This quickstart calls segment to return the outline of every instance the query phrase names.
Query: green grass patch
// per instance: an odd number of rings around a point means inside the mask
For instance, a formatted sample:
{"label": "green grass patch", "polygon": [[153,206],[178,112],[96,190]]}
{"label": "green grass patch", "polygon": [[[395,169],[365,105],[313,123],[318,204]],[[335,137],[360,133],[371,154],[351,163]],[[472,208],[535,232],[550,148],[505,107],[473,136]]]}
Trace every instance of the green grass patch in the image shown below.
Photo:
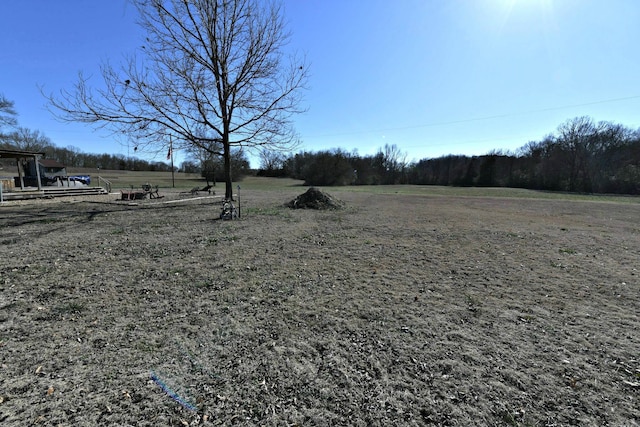
{"label": "green grass patch", "polygon": [[545,191],[516,188],[490,187],[460,187],[425,185],[376,185],[374,186],[361,186],[327,187],[321,189],[328,192],[361,192],[373,194],[391,194],[425,196],[462,197],[518,198],[548,200],[567,200],[601,202],[632,203],[640,203],[640,197],[633,196],[613,195],[581,194]]}
{"label": "green grass patch", "polygon": [[[544,191],[515,188],[491,187],[461,187],[426,185],[371,185],[362,186],[317,187],[328,193],[353,192],[361,192],[373,194],[386,194],[461,197],[524,198],[529,199],[590,201],[624,203],[640,203],[640,196],[582,194]],[[99,176],[112,182],[112,191],[116,192],[121,189],[141,188],[143,184],[159,185],[160,190],[174,188],[184,191],[206,185],[206,181],[196,173],[176,173],[172,176],[171,172],[125,171],[103,170],[93,172],[82,169],[82,173],[91,175],[96,186]],[[233,182],[233,191],[237,195],[239,185],[241,197],[243,191],[282,191],[289,192],[293,195],[306,189],[303,181],[289,178],[278,178],[247,176],[238,181]],[[225,186],[224,182],[218,182],[214,189],[220,194],[224,193]],[[72,167],[69,172],[74,173]]]}
{"label": "green grass patch", "polygon": [[574,249],[570,248],[560,248],[559,251],[559,253],[564,254],[575,254],[578,252]]}
{"label": "green grass patch", "polygon": [[65,304],[55,307],[54,311],[59,314],[79,314],[85,310],[85,305],[81,303],[75,302],[70,302]]}
{"label": "green grass patch", "polygon": [[272,207],[263,208],[259,207],[248,207],[242,209],[242,215],[279,216],[283,216],[290,217],[290,214],[287,208],[274,206]]}
{"label": "green grass patch", "polygon": [[[83,170],[92,177],[92,185],[98,185],[98,176],[111,182],[112,186],[112,191],[116,192],[120,190],[141,189],[143,185],[148,183],[153,186],[159,186],[160,190],[164,188],[173,188],[185,190],[206,185],[206,181],[198,174],[175,173],[172,177],[171,172],[167,172],[104,170],[97,170],[94,172]],[[73,167],[68,171],[73,174]]]}

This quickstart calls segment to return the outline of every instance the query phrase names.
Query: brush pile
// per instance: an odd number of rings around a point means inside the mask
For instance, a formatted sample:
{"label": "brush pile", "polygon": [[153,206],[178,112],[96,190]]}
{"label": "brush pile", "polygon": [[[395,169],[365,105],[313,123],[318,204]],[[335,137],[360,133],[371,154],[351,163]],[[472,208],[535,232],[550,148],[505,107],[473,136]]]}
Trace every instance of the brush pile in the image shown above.
{"label": "brush pile", "polygon": [[311,187],[304,193],[298,196],[285,205],[293,209],[305,209],[328,210],[333,210],[340,209],[344,206],[342,202],[323,192],[313,187]]}

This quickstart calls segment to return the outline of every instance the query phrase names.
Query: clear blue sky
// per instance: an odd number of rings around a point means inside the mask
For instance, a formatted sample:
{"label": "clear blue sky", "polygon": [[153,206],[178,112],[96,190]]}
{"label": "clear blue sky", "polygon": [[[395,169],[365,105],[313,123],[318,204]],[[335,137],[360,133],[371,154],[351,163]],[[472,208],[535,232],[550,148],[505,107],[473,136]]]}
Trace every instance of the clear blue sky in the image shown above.
{"label": "clear blue sky", "polygon": [[[396,144],[412,161],[449,154],[478,155],[494,149],[514,150],[555,130],[564,120],[587,114],[597,121],[614,121],[635,129],[640,128],[640,0],[286,0],[284,4],[292,35],[290,47],[306,54],[312,70],[305,102],[308,112],[294,119],[305,150],[340,148],[365,154],[373,154],[386,144]],[[133,150],[116,142],[105,133],[80,124],[66,125],[53,120],[37,85],[49,92],[71,87],[79,71],[100,78],[99,64],[106,60],[117,66],[123,55],[142,44],[133,6],[125,0],[94,1],[84,0],[0,1],[0,92],[16,103],[19,125],[44,132],[57,146],[74,146],[86,152],[133,154]]]}

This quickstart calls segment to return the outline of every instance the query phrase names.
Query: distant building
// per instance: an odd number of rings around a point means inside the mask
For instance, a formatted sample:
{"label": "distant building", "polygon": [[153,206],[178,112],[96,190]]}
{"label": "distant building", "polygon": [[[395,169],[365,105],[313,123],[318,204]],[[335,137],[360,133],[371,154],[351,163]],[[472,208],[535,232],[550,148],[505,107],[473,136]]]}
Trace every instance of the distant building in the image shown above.
{"label": "distant building", "polygon": [[[40,169],[40,176],[44,184],[47,181],[56,181],[60,177],[67,177],[66,167],[62,164],[55,160],[51,159],[40,159],[38,162]],[[29,161],[27,168],[27,176],[37,176],[35,169],[35,161]]]}

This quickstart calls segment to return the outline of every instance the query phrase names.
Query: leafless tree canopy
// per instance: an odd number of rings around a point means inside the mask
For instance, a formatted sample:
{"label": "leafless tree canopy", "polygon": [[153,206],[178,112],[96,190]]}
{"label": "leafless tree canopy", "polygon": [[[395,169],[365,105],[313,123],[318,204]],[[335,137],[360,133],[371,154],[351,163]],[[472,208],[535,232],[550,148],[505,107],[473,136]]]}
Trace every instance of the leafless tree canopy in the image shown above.
{"label": "leafless tree canopy", "polygon": [[41,132],[37,130],[33,130],[23,127],[18,127],[12,132],[4,135],[4,139],[10,148],[23,151],[44,152],[46,148],[50,147],[52,144],[51,140]]}
{"label": "leafless tree canopy", "polygon": [[280,169],[282,168],[287,158],[287,154],[283,152],[276,150],[262,150],[260,153],[260,168],[264,170],[270,171]]}
{"label": "leafless tree canopy", "polygon": [[[147,36],[138,55],[131,54],[118,69],[108,63],[102,64],[103,85],[92,90],[87,79],[81,74],[73,90],[62,90],[58,96],[48,96],[55,113],[64,120],[85,122],[108,128],[136,141],[140,148],[165,150],[172,136],[174,148],[206,150],[212,154],[222,156],[227,166],[232,146],[253,148],[262,146],[289,149],[297,142],[290,120],[294,113],[300,112],[301,90],[305,87],[308,71],[307,63],[294,57],[286,58],[284,49],[289,39],[284,23],[280,4],[275,1],[245,0],[132,0],[140,15],[140,24]],[[231,177],[227,176],[227,197],[231,197]]]}
{"label": "leafless tree canopy", "polygon": [[0,94],[0,130],[5,126],[15,126],[17,123],[16,116],[17,114],[14,108],[14,102],[9,100],[4,97],[4,95]]}

